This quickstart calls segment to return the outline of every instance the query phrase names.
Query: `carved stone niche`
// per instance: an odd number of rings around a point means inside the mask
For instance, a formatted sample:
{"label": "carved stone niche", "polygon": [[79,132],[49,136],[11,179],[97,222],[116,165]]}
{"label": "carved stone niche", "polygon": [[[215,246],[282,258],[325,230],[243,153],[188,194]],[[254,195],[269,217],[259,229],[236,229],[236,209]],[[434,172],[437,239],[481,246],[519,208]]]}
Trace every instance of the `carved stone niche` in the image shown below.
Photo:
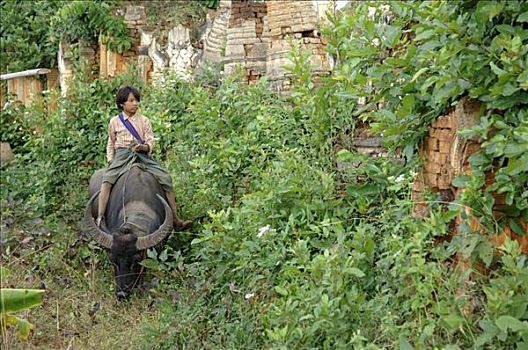
{"label": "carved stone niche", "polygon": [[141,32],[141,46],[140,52],[146,52],[152,61],[153,68],[152,75],[155,81],[161,82],[168,66],[169,57],[164,49],[158,43],[156,38],[153,33],[147,32]]}
{"label": "carved stone niche", "polygon": [[170,69],[186,78],[190,77],[192,72],[196,66],[199,58],[200,58],[203,51],[194,47],[191,42],[190,30],[182,25],[178,25],[169,32],[168,38],[167,53],[170,58],[169,59],[168,65]]}
{"label": "carved stone niche", "polygon": [[202,55],[203,50],[196,48],[192,44],[190,29],[181,25],[172,28],[168,33],[167,43],[163,46],[153,32],[141,32],[141,44],[138,50],[140,55],[148,54],[153,63],[153,76],[156,81],[163,81],[164,75],[169,71],[175,72],[185,79],[189,78],[196,67]]}

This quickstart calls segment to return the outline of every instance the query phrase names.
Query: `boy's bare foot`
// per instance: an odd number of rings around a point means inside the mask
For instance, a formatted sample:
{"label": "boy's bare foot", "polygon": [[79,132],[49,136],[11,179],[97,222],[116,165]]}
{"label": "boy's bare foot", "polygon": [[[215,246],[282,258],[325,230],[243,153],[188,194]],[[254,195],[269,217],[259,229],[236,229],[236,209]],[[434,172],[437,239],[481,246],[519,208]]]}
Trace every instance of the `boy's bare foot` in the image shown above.
{"label": "boy's bare foot", "polygon": [[178,230],[183,230],[189,227],[192,223],[190,220],[175,220],[174,223],[174,229],[180,231]]}

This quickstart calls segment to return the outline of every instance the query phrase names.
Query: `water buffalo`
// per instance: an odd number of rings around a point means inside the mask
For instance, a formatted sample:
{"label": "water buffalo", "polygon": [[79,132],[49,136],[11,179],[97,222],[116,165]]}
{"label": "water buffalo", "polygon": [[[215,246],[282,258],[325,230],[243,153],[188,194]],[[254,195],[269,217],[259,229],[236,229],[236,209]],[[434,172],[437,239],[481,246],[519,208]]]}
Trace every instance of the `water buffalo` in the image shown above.
{"label": "water buffalo", "polygon": [[145,250],[158,244],[170,233],[173,227],[173,214],[165,199],[163,190],[156,179],[149,173],[134,165],[130,170],[119,178],[114,185],[107,204],[104,224],[99,228],[95,223],[94,219],[97,215],[97,200],[104,170],[104,168],[95,172],[90,181],[89,191],[91,197],[86,207],[84,218],[87,234],[108,250],[109,259],[113,267],[116,287],[116,297],[121,298],[127,298],[131,290],[139,280],[142,272],[140,262],[144,257]]}

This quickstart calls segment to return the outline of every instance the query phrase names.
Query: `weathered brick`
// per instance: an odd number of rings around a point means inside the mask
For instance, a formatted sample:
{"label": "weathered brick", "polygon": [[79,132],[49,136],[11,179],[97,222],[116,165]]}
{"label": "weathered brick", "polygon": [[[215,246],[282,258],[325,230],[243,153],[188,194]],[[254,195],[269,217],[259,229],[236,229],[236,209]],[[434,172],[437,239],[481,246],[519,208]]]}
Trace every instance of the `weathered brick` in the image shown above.
{"label": "weathered brick", "polygon": [[451,143],[452,142],[446,141],[441,140],[438,142],[439,146],[438,148],[440,153],[445,154],[449,154],[451,149]]}
{"label": "weathered brick", "polygon": [[448,155],[437,152],[432,152],[431,154],[430,152],[431,158],[427,160],[431,162],[433,162],[439,164],[443,164],[447,162],[448,160]]}
{"label": "weathered brick", "polygon": [[436,127],[441,128],[449,128],[451,125],[450,121],[448,116],[439,116],[436,122]]}
{"label": "weathered brick", "polygon": [[431,151],[435,151],[439,150],[439,146],[438,139],[432,137],[428,137],[426,140],[426,145],[427,149]]}
{"label": "weathered brick", "polygon": [[425,173],[425,177],[428,185],[432,187],[437,187],[437,182],[438,177],[437,174],[429,173]]}

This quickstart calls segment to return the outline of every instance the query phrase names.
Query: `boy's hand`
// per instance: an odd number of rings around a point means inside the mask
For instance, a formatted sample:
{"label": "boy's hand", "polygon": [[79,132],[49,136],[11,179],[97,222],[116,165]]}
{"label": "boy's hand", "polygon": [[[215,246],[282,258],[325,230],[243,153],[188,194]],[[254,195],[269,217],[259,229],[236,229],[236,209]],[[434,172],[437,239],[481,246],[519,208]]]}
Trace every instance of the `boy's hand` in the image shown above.
{"label": "boy's hand", "polygon": [[147,152],[148,150],[148,146],[143,144],[137,144],[131,147],[134,152]]}

